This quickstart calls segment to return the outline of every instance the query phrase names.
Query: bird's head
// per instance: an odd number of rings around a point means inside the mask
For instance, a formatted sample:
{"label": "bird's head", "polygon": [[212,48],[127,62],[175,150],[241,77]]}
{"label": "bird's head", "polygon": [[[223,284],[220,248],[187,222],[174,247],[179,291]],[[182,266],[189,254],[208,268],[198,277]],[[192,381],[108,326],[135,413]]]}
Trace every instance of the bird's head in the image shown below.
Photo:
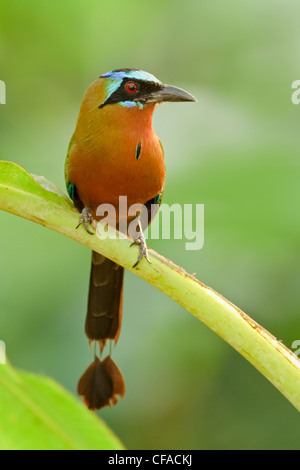
{"label": "bird's head", "polygon": [[151,74],[137,69],[117,69],[101,75],[100,80],[103,80],[104,84],[105,97],[98,107],[101,109],[109,105],[118,104],[126,108],[136,108],[142,109],[148,104],[153,104],[170,101],[176,102],[193,101],[197,100],[189,93],[180,88],[164,84]]}
{"label": "bird's head", "polygon": [[139,133],[143,131],[152,130],[152,115],[156,104],[169,101],[197,101],[192,95],[179,88],[164,84],[151,74],[140,70],[124,68],[105,73],[90,85],[86,92],[80,108],[74,139],[79,140],[87,140],[94,141],[106,134],[106,139],[115,139],[117,133]]}

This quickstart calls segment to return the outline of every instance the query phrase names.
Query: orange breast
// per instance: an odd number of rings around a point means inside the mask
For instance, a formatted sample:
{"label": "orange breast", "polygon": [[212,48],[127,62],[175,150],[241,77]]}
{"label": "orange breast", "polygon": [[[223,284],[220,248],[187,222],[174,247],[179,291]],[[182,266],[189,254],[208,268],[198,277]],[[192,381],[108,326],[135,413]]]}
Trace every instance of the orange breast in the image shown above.
{"label": "orange breast", "polygon": [[[81,111],[69,155],[69,160],[66,171],[69,181],[76,186],[78,194],[83,203],[90,206],[94,215],[98,206],[103,203],[108,203],[118,207],[119,195],[127,196],[128,207],[135,203],[143,204],[157,195],[163,190],[165,178],[165,170],[163,150],[159,140],[152,127],[153,105],[146,105],[144,109],[135,108],[129,109],[117,104],[95,110],[97,119],[93,120],[89,119],[89,128],[83,129],[87,125]],[[137,160],[137,145],[141,145],[141,152]]]}

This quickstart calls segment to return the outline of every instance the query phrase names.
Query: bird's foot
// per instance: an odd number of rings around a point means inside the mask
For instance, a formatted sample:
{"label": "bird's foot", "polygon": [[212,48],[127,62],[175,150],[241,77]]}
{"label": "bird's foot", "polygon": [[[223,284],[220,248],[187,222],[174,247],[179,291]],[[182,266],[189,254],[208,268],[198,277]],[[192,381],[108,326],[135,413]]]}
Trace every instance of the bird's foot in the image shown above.
{"label": "bird's foot", "polygon": [[139,247],[139,254],[137,262],[133,265],[133,268],[137,266],[139,264],[143,257],[151,264],[151,262],[148,256],[148,251],[144,234],[143,233],[142,228],[140,222],[138,222],[139,231],[134,239],[133,243],[129,246],[138,245]]}
{"label": "bird's foot", "polygon": [[77,229],[82,224],[84,225],[85,229],[89,234],[94,235],[94,233],[93,232],[89,230],[89,225],[91,225],[93,221],[93,219],[92,215],[90,211],[90,207],[89,206],[85,206],[82,211],[81,214],[80,218],[79,223],[76,228]]}

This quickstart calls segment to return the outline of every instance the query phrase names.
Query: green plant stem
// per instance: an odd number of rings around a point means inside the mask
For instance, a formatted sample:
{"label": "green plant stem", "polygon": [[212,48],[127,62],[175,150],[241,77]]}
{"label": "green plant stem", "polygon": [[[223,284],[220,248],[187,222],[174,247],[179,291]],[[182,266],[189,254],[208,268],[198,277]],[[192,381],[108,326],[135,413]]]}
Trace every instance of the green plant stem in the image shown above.
{"label": "green plant stem", "polygon": [[111,259],[120,265],[136,274],[163,292],[181,305],[219,335],[251,363],[300,411],[300,360],[287,348],[271,334],[234,305],[212,289],[206,286],[167,259],[149,249],[151,265],[144,260],[136,268],[132,268],[137,256],[137,247],[129,248],[131,243],[130,239],[112,239],[108,237],[102,240],[97,236],[91,236],[81,227],[76,231],[79,215],[64,198],[43,188],[27,173],[17,165],[13,166],[14,174],[12,176],[12,167],[8,168],[8,162],[0,162],[0,209],[7,211],[42,225],[62,234]]}

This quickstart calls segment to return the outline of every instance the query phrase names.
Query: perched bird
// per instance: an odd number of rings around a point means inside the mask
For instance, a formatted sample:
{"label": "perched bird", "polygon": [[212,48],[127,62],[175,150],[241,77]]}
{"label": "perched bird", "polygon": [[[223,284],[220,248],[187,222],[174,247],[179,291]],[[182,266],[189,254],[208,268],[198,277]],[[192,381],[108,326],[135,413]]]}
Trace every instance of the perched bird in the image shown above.
{"label": "perched bird", "polygon": [[[135,69],[126,68],[111,71],[100,76],[86,91],[80,110],[75,131],[69,145],[65,168],[65,174],[67,190],[77,209],[81,214],[79,224],[83,224],[86,230],[91,233],[89,226],[93,219],[97,220],[97,207],[104,203],[114,205],[119,223],[119,196],[126,196],[128,207],[134,204],[142,204],[149,208],[149,220],[153,215],[150,210],[152,202],[160,205],[164,189],[165,175],[164,153],[161,143],[152,126],[152,117],[155,105],[162,102],[197,101],[192,95],[179,88],[161,83],[156,77],[149,73]],[[121,327],[123,282],[124,272],[123,268],[100,254],[93,252],[85,332],[90,341],[98,341],[101,352],[107,340],[117,341]],[[116,395],[123,396],[125,389],[123,376],[109,355],[102,361],[95,355],[95,360],[81,377],[78,386],[78,391],[90,409],[98,409],[104,406],[113,406],[117,400]],[[143,233],[145,226],[139,225],[138,234],[134,241],[139,247],[139,256],[135,267],[144,256],[148,260],[146,243]]]}

